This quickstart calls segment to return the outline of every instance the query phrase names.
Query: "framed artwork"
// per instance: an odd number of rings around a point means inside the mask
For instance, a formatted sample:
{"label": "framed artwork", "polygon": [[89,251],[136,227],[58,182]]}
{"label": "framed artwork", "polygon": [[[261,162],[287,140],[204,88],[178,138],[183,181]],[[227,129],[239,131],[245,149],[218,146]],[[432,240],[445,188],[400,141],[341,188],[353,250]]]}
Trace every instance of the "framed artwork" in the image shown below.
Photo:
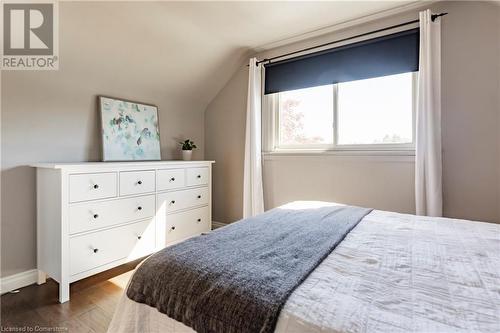
{"label": "framed artwork", "polygon": [[161,160],[159,131],[158,120],[158,111],[156,106],[120,99],[103,96],[99,96],[99,104],[101,116],[103,161],[157,160]]}

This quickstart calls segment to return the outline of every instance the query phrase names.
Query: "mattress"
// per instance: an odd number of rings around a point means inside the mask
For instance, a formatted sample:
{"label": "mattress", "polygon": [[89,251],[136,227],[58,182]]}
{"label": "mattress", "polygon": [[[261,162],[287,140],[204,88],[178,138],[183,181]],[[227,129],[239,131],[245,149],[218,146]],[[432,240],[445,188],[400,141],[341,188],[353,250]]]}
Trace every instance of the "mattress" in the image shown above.
{"label": "mattress", "polygon": [[[432,218],[374,210],[359,223],[336,248],[306,279],[290,296],[280,314],[275,332],[496,332],[500,332],[500,225],[488,223],[442,218]],[[133,302],[123,294],[109,328],[107,332],[193,332],[191,329],[144,304]],[[287,205],[287,208],[301,209],[313,205],[326,205],[327,203],[298,202]]]}

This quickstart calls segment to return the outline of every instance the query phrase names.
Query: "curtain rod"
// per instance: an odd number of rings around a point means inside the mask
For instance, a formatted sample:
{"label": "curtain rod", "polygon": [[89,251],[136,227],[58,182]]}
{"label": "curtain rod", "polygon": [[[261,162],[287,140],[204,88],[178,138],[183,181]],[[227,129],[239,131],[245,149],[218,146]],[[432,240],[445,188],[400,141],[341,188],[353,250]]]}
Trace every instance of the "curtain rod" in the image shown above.
{"label": "curtain rod", "polygon": [[[334,41],[315,46],[306,48],[296,51],[291,52],[270,58],[266,58],[262,60],[256,62],[257,65],[264,63],[269,63],[273,60],[304,52],[312,50],[326,46],[357,38],[392,29],[412,24],[419,22],[419,19],[410,21],[379,29],[369,32],[364,33],[349,37]],[[431,20],[434,21],[439,17],[449,14],[447,13],[440,13],[438,14],[431,14]]]}

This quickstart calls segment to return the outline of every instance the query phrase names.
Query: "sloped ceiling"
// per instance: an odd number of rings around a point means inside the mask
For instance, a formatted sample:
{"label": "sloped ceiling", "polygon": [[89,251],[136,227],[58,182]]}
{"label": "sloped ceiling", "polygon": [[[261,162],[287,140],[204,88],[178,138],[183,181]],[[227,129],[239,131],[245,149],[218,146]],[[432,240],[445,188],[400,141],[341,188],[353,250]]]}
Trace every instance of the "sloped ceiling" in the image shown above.
{"label": "sloped ceiling", "polygon": [[[146,85],[156,94],[166,94],[182,100],[188,99],[203,109],[219,91],[242,62],[256,47],[335,24],[404,5],[415,1],[353,1],[309,2],[102,2],[98,3],[70,2],[61,3],[60,10],[62,19],[66,11],[78,10],[79,15],[71,15],[72,23],[61,21],[60,30],[67,28],[74,30],[63,34],[69,38],[77,38],[71,45],[80,45],[66,52],[84,55],[87,48],[92,48],[93,57],[80,57],[79,65],[83,71],[91,71],[99,57],[95,53],[107,54],[119,58],[126,51],[131,62],[125,64],[121,62],[107,64],[110,73],[114,73],[114,79],[120,80],[120,73],[128,73],[123,79],[133,77],[134,72],[146,73],[150,80],[141,84]],[[102,33],[95,35],[84,34],[87,26],[99,27]],[[134,26],[133,32],[128,34],[121,33],[124,25]],[[99,51],[94,48],[95,44],[104,46]]]}

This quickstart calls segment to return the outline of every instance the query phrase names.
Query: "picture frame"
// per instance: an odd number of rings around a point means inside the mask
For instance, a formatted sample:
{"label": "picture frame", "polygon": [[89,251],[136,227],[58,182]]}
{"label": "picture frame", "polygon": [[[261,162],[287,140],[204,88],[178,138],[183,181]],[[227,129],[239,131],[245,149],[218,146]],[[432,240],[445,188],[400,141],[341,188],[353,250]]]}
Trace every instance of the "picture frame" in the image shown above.
{"label": "picture frame", "polygon": [[128,100],[126,99],[99,95],[98,100],[101,124],[102,161],[156,161],[161,160],[161,153],[158,110],[156,105]]}

